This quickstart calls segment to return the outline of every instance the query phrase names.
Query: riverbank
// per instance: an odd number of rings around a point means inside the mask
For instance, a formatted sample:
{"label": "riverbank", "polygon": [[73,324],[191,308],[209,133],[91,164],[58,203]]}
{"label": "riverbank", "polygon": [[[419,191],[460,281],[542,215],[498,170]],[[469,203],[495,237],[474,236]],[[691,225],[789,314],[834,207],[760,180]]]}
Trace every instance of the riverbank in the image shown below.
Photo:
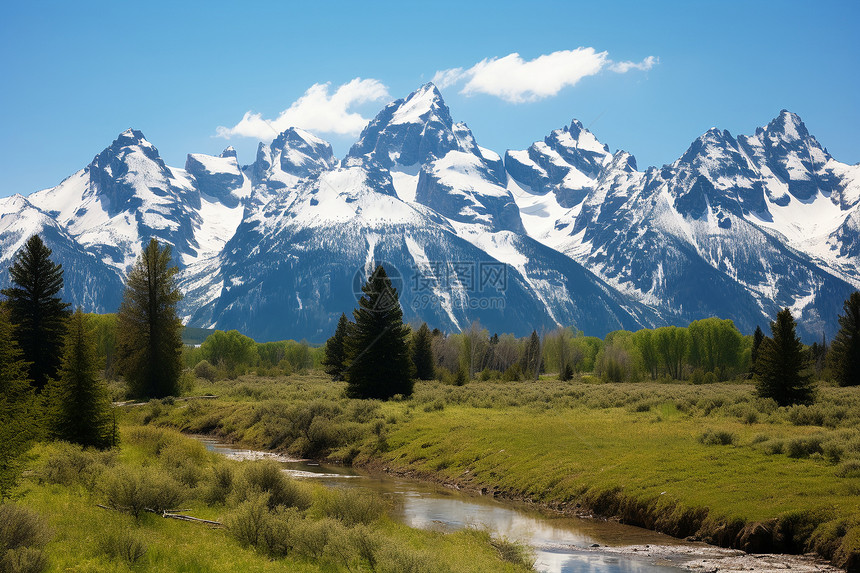
{"label": "riverbank", "polygon": [[852,473],[854,456],[860,449],[856,417],[860,409],[854,389],[821,388],[816,407],[787,409],[756,399],[747,383],[697,386],[662,384],[517,383],[473,382],[462,388],[420,382],[412,400],[383,403],[344,399],[341,386],[318,375],[273,379],[250,377],[197,387],[220,398],[172,405],[156,404],[133,410],[145,422],[172,426],[185,431],[210,433],[257,447],[303,456],[325,457],[450,484],[507,499],[517,499],[563,512],[589,511],[680,537],[694,536],[724,547],[796,553],[813,551],[848,569],[856,569],[860,542],[860,473]]}
{"label": "riverbank", "polygon": [[211,453],[198,441],[168,429],[122,423],[120,449],[98,452],[63,443],[38,444],[27,454],[25,474],[12,492],[12,498],[1,503],[3,541],[20,542],[24,532],[34,545],[0,547],[0,570],[21,572],[70,571],[299,571],[303,572],[376,571],[382,573],[469,573],[529,571],[529,555],[521,546],[474,529],[445,534],[408,527],[388,518],[388,500],[372,493],[334,490],[309,480],[293,480],[283,473],[278,461],[268,456],[241,462]]}

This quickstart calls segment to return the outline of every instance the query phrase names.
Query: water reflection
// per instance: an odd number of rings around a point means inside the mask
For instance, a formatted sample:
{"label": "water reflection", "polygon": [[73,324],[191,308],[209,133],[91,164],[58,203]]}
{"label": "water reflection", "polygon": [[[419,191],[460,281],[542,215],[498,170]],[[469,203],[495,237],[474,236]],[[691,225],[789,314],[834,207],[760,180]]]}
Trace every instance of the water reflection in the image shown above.
{"label": "water reflection", "polygon": [[200,439],[208,449],[234,459],[274,459],[284,465],[284,471],[300,478],[313,478],[330,487],[359,487],[374,491],[393,500],[392,518],[411,527],[454,531],[468,527],[485,529],[495,535],[526,543],[535,549],[535,570],[548,573],[677,573],[679,569],[654,563],[640,557],[607,554],[589,549],[593,544],[617,546],[636,545],[676,545],[682,543],[673,538],[643,529],[606,521],[546,515],[528,508],[483,497],[474,497],[431,485],[405,479],[363,474],[350,468],[320,464],[306,460],[298,460],[276,454],[240,449],[204,437]]}

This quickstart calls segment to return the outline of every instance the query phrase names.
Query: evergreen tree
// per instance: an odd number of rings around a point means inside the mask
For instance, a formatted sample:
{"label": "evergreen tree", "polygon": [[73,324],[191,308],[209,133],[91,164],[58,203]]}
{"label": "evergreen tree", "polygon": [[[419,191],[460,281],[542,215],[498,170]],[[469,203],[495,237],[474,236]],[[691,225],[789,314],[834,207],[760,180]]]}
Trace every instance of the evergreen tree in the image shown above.
{"label": "evergreen tree", "polygon": [[354,312],[354,324],[347,339],[347,368],[345,377],[348,384],[347,393],[350,397],[387,399],[397,394],[411,395],[413,386],[411,357],[409,351],[410,328],[403,323],[397,291],[392,285],[383,267],[378,265],[362,288],[364,294],[359,301],[359,306]]}
{"label": "evergreen tree", "polygon": [[831,358],[836,379],[840,386],[855,386],[860,384],[860,291],[855,291],[844,303],[844,315],[839,317],[840,329],[831,345]]}
{"label": "evergreen tree", "polygon": [[178,271],[177,266],[171,266],[171,249],[169,245],[161,247],[156,239],[152,239],[142,252],[128,276],[123,300],[118,313],[117,360],[120,372],[124,375],[133,396],[155,398],[178,394],[178,383],[181,370],[181,322],[177,315],[176,306],[182,296],[176,286],[175,276]]}
{"label": "evergreen tree", "polygon": [[31,442],[38,436],[38,421],[34,391],[27,376],[28,364],[23,360],[21,351],[17,345],[8,309],[0,307],[0,498],[3,498],[17,477],[19,457],[29,448]]}
{"label": "evergreen tree", "polygon": [[430,330],[426,323],[423,323],[414,337],[413,342],[412,357],[417,379],[423,380],[431,380],[434,376],[434,359],[432,349],[432,335]]}
{"label": "evergreen tree", "polygon": [[765,337],[761,328],[757,325],[756,329],[753,336],[750,359],[750,378],[754,375],[760,347]]}
{"label": "evergreen tree", "polygon": [[84,314],[78,309],[71,317],[65,343],[63,359],[58,378],[49,383],[50,424],[53,437],[85,446],[104,448],[114,445],[115,439],[112,424],[111,405],[107,388],[99,376],[99,368],[94,340],[87,328]]}
{"label": "evergreen tree", "polygon": [[334,335],[327,340],[325,347],[325,355],[322,362],[325,372],[335,381],[343,381],[346,369],[346,343],[349,333],[350,323],[345,314],[342,314],[340,318]]}
{"label": "evergreen tree", "polygon": [[757,392],[760,397],[773,398],[780,406],[796,404],[807,404],[813,401],[814,394],[809,373],[806,369],[806,358],[803,345],[796,333],[796,323],[789,309],[785,308],[777,314],[776,320],[770,323],[772,337],[764,339],[759,347],[756,362],[756,380]]}
{"label": "evergreen tree", "polygon": [[534,330],[525,346],[522,361],[522,369],[526,375],[535,381],[538,381],[541,365],[541,349],[540,338]]}
{"label": "evergreen tree", "polygon": [[48,379],[56,375],[60,362],[69,304],[63,302],[57,295],[63,286],[63,267],[49,259],[52,252],[42,241],[38,235],[33,235],[16,255],[15,262],[9,270],[13,286],[1,291],[7,298],[6,304],[10,310],[10,319],[15,326],[14,335],[25,361],[29,362],[28,375],[38,392],[44,387]]}

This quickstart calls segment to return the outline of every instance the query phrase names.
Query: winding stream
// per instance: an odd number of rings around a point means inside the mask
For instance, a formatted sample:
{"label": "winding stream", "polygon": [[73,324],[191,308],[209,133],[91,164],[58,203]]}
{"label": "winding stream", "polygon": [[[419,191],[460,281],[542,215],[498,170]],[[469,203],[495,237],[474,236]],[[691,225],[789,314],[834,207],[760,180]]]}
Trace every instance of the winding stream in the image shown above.
{"label": "winding stream", "polygon": [[[320,464],[305,460],[296,461],[276,454],[241,449],[207,437],[197,437],[208,449],[234,459],[272,458],[282,463],[286,472],[299,479],[315,479],[329,487],[355,487],[370,490],[395,499],[392,518],[411,527],[452,531],[468,527],[485,528],[494,534],[526,543],[534,549],[537,571],[549,573],[587,572],[592,573],[679,573],[678,561],[672,559],[673,548],[677,548],[679,555],[689,556],[690,550],[699,547],[649,530],[601,520],[547,515],[514,503],[505,503],[481,496],[473,496],[409,479],[365,474],[350,468]],[[655,556],[638,556],[621,552],[600,551],[592,547],[596,544],[608,548],[655,546],[671,548]]]}

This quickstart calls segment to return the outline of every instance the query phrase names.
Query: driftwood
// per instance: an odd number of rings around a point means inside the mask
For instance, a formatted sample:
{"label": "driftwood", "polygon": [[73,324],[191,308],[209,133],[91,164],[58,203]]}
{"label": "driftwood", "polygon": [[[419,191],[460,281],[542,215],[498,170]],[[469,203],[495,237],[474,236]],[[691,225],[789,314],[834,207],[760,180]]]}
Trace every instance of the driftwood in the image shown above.
{"label": "driftwood", "polygon": [[[200,523],[216,527],[223,527],[223,524],[220,522],[198,518],[192,516],[176,513],[172,513],[168,511],[160,511],[149,508],[144,508],[144,511],[157,514],[164,518],[175,519],[188,522]],[[121,509],[100,504],[96,504],[97,507],[107,510],[116,511],[121,511]]]}
{"label": "driftwood", "polygon": [[167,518],[190,522],[200,523],[208,525],[215,527],[223,527],[223,524],[220,522],[198,518],[182,514],[174,514],[165,512],[161,514],[163,518]]}

